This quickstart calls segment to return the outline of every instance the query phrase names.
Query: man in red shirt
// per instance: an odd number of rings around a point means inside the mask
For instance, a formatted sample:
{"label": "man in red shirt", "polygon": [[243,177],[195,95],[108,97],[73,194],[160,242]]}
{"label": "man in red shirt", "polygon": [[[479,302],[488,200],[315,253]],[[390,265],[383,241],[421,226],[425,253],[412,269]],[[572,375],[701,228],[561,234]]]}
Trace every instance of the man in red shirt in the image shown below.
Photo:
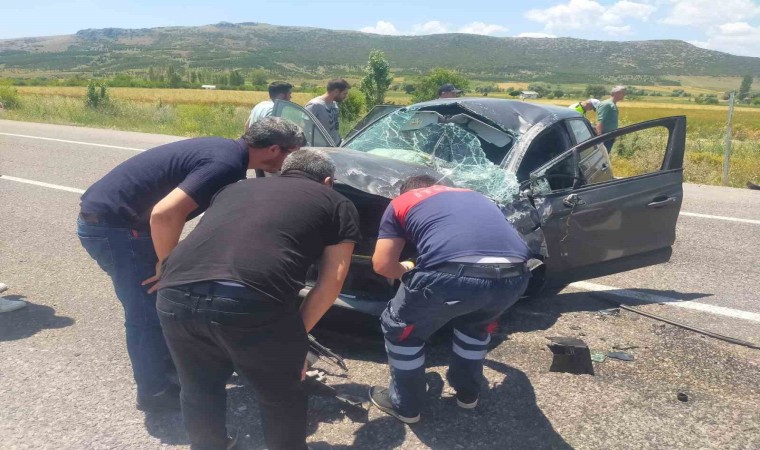
{"label": "man in red shirt", "polygon": [[[530,257],[530,250],[493,201],[474,191],[437,185],[435,179],[425,175],[408,178],[401,188],[401,195],[392,201],[381,220],[377,245],[372,259],[374,270],[381,275],[393,279],[400,278],[403,283],[380,317],[391,374],[390,388],[375,386],[370,389],[370,399],[380,409],[405,423],[415,423],[420,420],[420,412],[425,391],[424,343],[433,333],[451,321],[454,328],[453,355],[447,375],[449,383],[457,391],[457,405],[469,409],[474,408],[478,402],[484,361],[497,318],[521,296],[526,289],[530,274],[525,263]],[[409,261],[398,262],[406,242],[414,244],[419,253],[416,266]]]}

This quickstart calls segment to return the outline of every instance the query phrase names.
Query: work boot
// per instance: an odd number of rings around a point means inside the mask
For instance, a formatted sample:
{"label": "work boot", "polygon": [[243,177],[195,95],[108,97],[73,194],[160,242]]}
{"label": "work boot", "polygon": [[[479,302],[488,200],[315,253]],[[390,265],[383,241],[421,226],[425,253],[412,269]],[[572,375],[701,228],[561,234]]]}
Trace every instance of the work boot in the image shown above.
{"label": "work boot", "polygon": [[477,406],[479,399],[479,394],[473,394],[461,393],[457,392],[456,397],[457,404],[460,408],[467,409],[473,409]]}
{"label": "work boot", "polygon": [[159,393],[154,395],[138,397],[137,406],[138,410],[146,412],[173,411],[180,410],[180,402],[179,398],[180,388],[172,383],[167,388]]}
{"label": "work boot", "polygon": [[4,313],[13,311],[18,310],[27,306],[26,302],[22,300],[16,300],[8,299],[0,296],[0,313]]}
{"label": "work boot", "polygon": [[404,416],[399,412],[393,404],[391,399],[389,389],[378,386],[374,386],[369,389],[369,397],[372,403],[380,410],[396,418],[402,422],[408,424],[413,424],[420,421],[420,416],[419,414],[413,417]]}

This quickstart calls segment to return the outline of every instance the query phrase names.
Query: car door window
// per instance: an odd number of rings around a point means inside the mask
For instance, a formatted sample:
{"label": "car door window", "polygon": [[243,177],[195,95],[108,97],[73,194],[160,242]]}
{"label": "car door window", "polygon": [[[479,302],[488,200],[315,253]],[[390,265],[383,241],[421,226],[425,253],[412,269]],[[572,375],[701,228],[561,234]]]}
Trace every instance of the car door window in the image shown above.
{"label": "car door window", "polygon": [[518,182],[528,179],[530,173],[548,162],[565,151],[572,146],[568,135],[564,125],[560,122],[549,127],[536,137],[530,145],[525,154],[518,168],[517,173]]}
{"label": "car door window", "polygon": [[[594,138],[592,142],[581,143],[573,149],[532,172],[530,176],[534,189],[542,193],[597,184],[617,180],[641,176],[682,167],[683,148],[676,148],[678,142],[673,135],[685,133],[678,118],[666,118],[634,125]],[[610,143],[612,150],[612,160],[607,152],[605,143]],[[568,187],[568,180],[572,180],[573,185]]]}
{"label": "car door window", "polygon": [[567,121],[568,126],[576,144],[579,144],[593,137],[594,135],[585,121],[581,119],[572,119]]}
{"label": "car door window", "polygon": [[273,116],[283,118],[292,121],[303,129],[307,141],[307,145],[313,147],[335,147],[336,145],[329,136],[317,119],[302,107],[294,103],[283,100],[276,100],[273,110]]}

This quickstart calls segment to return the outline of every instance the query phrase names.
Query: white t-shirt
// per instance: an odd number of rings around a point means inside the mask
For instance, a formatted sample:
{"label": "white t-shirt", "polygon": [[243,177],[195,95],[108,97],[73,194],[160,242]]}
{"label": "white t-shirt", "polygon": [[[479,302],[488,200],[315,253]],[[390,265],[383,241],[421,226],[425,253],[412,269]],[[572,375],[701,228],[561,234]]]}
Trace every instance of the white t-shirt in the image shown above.
{"label": "white t-shirt", "polygon": [[263,119],[272,115],[274,105],[273,101],[269,100],[265,100],[257,104],[252,110],[248,119],[249,126],[253,123]]}

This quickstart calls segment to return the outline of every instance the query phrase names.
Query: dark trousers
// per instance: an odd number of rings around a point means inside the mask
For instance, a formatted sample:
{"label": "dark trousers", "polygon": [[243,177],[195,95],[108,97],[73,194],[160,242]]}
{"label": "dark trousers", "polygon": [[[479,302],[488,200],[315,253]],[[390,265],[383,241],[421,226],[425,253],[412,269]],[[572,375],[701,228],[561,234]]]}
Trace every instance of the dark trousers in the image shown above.
{"label": "dark trousers", "polygon": [[111,278],[116,294],[124,309],[125,315],[126,343],[137,387],[138,398],[158,393],[167,388],[169,383],[166,373],[167,368],[171,363],[169,354],[156,311],[156,294],[147,294],[148,287],[140,284],[146,279],[154,275],[157,259],[150,233],[122,227],[116,227],[101,223],[88,224],[79,218],[77,233],[82,245],[88,253]]}
{"label": "dark trousers", "polygon": [[615,141],[615,139],[611,139],[609,140],[603,142],[605,143],[603,143],[608,152],[608,154],[610,153]]}
{"label": "dark trousers", "polygon": [[227,288],[213,283],[196,284],[158,290],[157,311],[180,379],[182,416],[194,450],[225,450],[227,445],[226,414],[226,382],[234,370],[251,382],[259,400],[266,446],[274,450],[306,450],[307,398],[301,384],[300,376],[308,348],[308,339],[300,316],[296,311],[269,299],[258,297],[255,293],[244,288],[235,288],[244,295],[232,296]]}
{"label": "dark trousers", "polygon": [[391,375],[390,391],[392,403],[404,416],[413,417],[420,413],[425,392],[425,341],[436,331],[451,321],[453,328],[452,355],[446,379],[459,394],[478,394],[480,389],[484,362],[496,320],[504,311],[515,303],[526,289],[530,275],[526,274],[498,280],[467,277],[425,270],[414,270],[404,275],[399,290],[380,316]]}

